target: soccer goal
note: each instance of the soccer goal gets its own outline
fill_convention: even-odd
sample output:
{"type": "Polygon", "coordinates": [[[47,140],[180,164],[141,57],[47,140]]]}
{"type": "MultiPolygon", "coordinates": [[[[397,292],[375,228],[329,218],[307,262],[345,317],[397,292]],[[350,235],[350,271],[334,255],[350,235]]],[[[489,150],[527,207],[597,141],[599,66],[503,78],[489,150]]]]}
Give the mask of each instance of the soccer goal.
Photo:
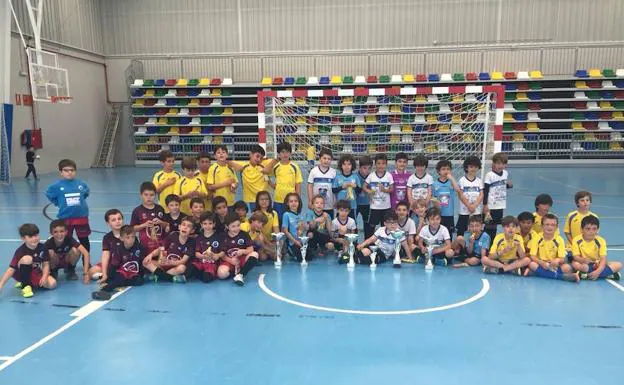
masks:
{"type": "Polygon", "coordinates": [[[487,86],[416,87],[359,88],[349,89],[302,89],[278,91],[258,91],[259,142],[266,147],[268,156],[275,156],[277,144],[288,141],[293,147],[292,159],[305,162],[308,154],[316,152],[323,148],[330,149],[336,158],[343,154],[351,154],[357,157],[366,154],[373,156],[378,153],[386,153],[391,160],[397,152],[405,152],[411,157],[417,154],[424,154],[431,160],[447,159],[456,162],[461,162],[469,155],[479,156],[484,164],[501,148],[504,98],[504,87],[487,86]]]}

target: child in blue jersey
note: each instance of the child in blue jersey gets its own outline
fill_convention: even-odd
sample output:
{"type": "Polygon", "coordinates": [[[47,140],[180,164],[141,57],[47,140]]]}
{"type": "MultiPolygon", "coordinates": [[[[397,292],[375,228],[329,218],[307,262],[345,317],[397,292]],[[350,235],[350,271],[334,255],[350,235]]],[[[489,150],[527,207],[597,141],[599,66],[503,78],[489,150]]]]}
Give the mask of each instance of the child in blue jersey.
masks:
{"type": "MultiPolygon", "coordinates": [[[[361,215],[364,226],[364,233],[366,239],[373,235],[374,231],[374,226],[369,225],[370,207],[370,197],[364,190],[360,190],[356,197],[357,209],[357,213],[361,215]]],[[[371,171],[372,165],[373,163],[371,157],[366,155],[361,157],[360,156],[357,175],[361,187],[363,186],[371,171]]]]}
{"type": "Polygon", "coordinates": [[[460,262],[452,267],[457,267],[476,266],[481,264],[481,258],[488,255],[487,254],[491,244],[491,240],[489,236],[484,230],[483,220],[481,215],[471,215],[468,219],[468,224],[467,231],[462,235],[458,235],[452,246],[460,262]]]}
{"type": "Polygon", "coordinates": [[[440,160],[435,167],[438,174],[438,178],[434,180],[432,188],[432,193],[435,206],[439,208],[441,213],[441,224],[447,228],[451,236],[454,232],[455,228],[454,211],[454,203],[456,192],[458,187],[452,174],[452,165],[450,161],[446,160],[440,160]]]}
{"type": "Polygon", "coordinates": [[[350,202],[351,209],[349,215],[351,218],[356,219],[357,198],[362,186],[362,182],[359,176],[353,173],[353,171],[356,165],[355,160],[352,155],[344,155],[339,159],[338,166],[338,171],[333,186],[333,192],[336,196],[336,201],[345,200],[350,202]]]}
{"type": "Polygon", "coordinates": [[[76,163],[72,160],[68,159],[64,159],[59,162],[58,167],[60,173],[61,179],[47,187],[46,196],[49,201],[59,209],[57,217],[65,222],[67,228],[67,232],[69,237],[73,236],[74,229],[79,241],[87,251],[90,251],[90,245],[89,236],[91,232],[88,219],[89,211],[86,200],[90,191],[88,185],[80,180],[76,179],[76,163]]]}
{"type": "Polygon", "coordinates": [[[305,219],[302,213],[303,204],[300,196],[296,193],[288,193],[285,198],[284,203],[287,209],[282,218],[282,231],[285,235],[287,239],[287,251],[289,256],[300,262],[302,258],[301,251],[302,244],[300,238],[306,231],[305,219]]]}

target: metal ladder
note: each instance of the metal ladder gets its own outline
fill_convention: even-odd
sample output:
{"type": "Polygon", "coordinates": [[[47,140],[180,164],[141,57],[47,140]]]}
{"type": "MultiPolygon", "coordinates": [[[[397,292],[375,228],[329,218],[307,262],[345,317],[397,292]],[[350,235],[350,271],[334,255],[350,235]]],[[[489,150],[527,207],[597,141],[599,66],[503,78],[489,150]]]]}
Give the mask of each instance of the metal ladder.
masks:
{"type": "Polygon", "coordinates": [[[93,165],[92,168],[110,168],[114,167],[114,158],[116,147],[116,138],[119,125],[122,103],[113,103],[110,110],[107,114],[107,122],[100,144],[99,150],[93,165]]]}

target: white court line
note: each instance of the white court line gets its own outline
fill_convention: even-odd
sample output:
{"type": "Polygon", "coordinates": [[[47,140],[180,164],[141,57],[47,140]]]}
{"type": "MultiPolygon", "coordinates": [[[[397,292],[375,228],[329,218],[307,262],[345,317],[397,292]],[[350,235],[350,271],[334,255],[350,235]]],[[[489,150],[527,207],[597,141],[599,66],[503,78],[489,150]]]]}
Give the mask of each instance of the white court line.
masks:
{"type": "Polygon", "coordinates": [[[87,317],[88,316],[130,289],[132,287],[128,287],[123,290],[114,294],[109,301],[92,301],[71,314],[77,318],[75,318],[61,327],[38,341],[20,352],[16,355],[12,357],[6,357],[8,358],[4,363],[0,364],[0,372],[22,358],[45,344],[87,317]],[[95,302],[97,306],[92,304],[95,302]]]}
{"type": "Polygon", "coordinates": [[[612,280],[607,279],[606,281],[613,286],[617,288],[621,291],[624,292],[624,286],[623,286],[616,282],[612,280]]]}
{"type": "Polygon", "coordinates": [[[270,290],[264,283],[265,274],[260,274],[258,281],[260,288],[268,295],[280,301],[294,305],[315,310],[330,312],[351,314],[370,315],[406,315],[419,314],[442,311],[463,306],[476,301],[484,297],[488,292],[490,288],[489,281],[486,279],[481,279],[482,283],[482,287],[479,293],[465,300],[451,304],[437,307],[420,309],[389,311],[379,311],[357,310],[334,308],[319,306],[296,301],[283,297],[270,290]]]}
{"type": "Polygon", "coordinates": [[[11,359],[14,357],[8,356],[0,356],[0,361],[6,361],[11,359]]]}

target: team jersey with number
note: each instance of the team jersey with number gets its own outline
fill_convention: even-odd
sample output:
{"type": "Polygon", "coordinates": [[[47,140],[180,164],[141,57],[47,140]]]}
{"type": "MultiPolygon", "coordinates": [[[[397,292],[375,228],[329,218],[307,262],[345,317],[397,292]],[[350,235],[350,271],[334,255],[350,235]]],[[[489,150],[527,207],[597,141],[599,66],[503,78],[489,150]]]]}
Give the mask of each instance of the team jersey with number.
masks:
{"type": "Polygon", "coordinates": [[[46,196],[50,202],[59,208],[57,216],[60,219],[77,218],[88,217],[89,213],[88,207],[86,201],[90,193],[89,187],[83,182],[77,179],[67,180],[62,179],[50,185],[46,192],[46,196]]]}
{"type": "Polygon", "coordinates": [[[195,240],[192,238],[187,238],[186,242],[182,243],[180,239],[180,232],[175,232],[168,235],[162,242],[162,246],[165,252],[164,255],[164,260],[161,261],[161,265],[167,265],[167,262],[170,262],[182,260],[185,255],[191,258],[195,255],[195,240]]]}
{"type": "Polygon", "coordinates": [[[547,240],[542,233],[530,244],[530,255],[535,257],[539,260],[549,262],[557,258],[564,259],[566,255],[564,244],[564,241],[561,236],[555,235],[553,239],[547,240]]]}
{"type": "Polygon", "coordinates": [[[433,183],[432,188],[432,196],[436,198],[440,207],[441,215],[447,217],[454,216],[454,190],[451,182],[448,178],[446,181],[441,181],[440,179],[436,179],[433,183]]]}
{"type": "MultiPolygon", "coordinates": [[[[139,240],[146,254],[159,247],[160,242],[163,238],[164,234],[164,226],[158,225],[147,227],[139,231],[139,240]]],[[[133,226],[144,224],[148,221],[155,219],[165,220],[165,210],[159,205],[154,205],[153,209],[148,208],[143,205],[139,205],[133,210],[130,224],[133,226]]]]}
{"type": "Polygon", "coordinates": [[[318,195],[322,196],[324,199],[324,210],[332,210],[334,206],[334,195],[332,190],[336,176],[336,170],[330,167],[323,171],[320,166],[316,165],[310,172],[308,179],[308,183],[312,185],[313,196],[318,195]]]}
{"type": "Polygon", "coordinates": [[[299,167],[296,163],[290,162],[286,164],[279,162],[273,167],[272,174],[275,178],[275,185],[276,183],[275,191],[274,202],[280,204],[284,204],[284,199],[288,193],[296,192],[296,185],[302,183],[303,179],[301,171],[299,167]]]}
{"type": "Polygon", "coordinates": [[[237,162],[243,168],[241,169],[242,191],[243,201],[247,203],[255,203],[256,195],[261,191],[269,191],[268,175],[265,175],[263,171],[265,166],[270,163],[270,160],[263,160],[259,165],[252,165],[249,161],[237,162]]]}
{"type": "Polygon", "coordinates": [[[195,248],[193,258],[196,258],[195,252],[204,253],[209,249],[214,253],[219,253],[222,246],[223,240],[223,234],[214,233],[207,237],[203,233],[195,238],[195,248]]]}
{"type": "MultiPolygon", "coordinates": [[[[167,172],[162,170],[155,173],[152,182],[158,190],[162,184],[168,180],[172,178],[177,182],[181,177],[179,173],[175,171],[167,172]]],[[[166,208],[166,197],[169,195],[174,194],[175,183],[174,183],[162,190],[159,194],[159,202],[162,207],[166,208]]]]}
{"type": "Polygon", "coordinates": [[[408,181],[411,175],[408,171],[400,172],[396,170],[391,173],[394,187],[391,196],[391,206],[394,208],[399,201],[408,201],[407,192],[408,181]]]}
{"type": "Polygon", "coordinates": [[[207,184],[209,173],[209,169],[205,172],[200,171],[202,170],[198,170],[196,174],[196,177],[200,178],[206,188],[206,191],[208,191],[208,195],[204,200],[204,204],[206,212],[207,211],[212,211],[212,205],[211,192],[207,190],[207,184]]]}
{"type": "Polygon", "coordinates": [[[352,209],[355,209],[357,205],[357,196],[356,189],[361,187],[361,182],[359,177],[355,174],[344,175],[340,172],[338,172],[334,181],[333,188],[341,188],[336,194],[336,201],[343,200],[349,201],[352,209]],[[357,187],[350,187],[346,189],[342,187],[345,183],[355,183],[357,187]]]}
{"type": "Polygon", "coordinates": [[[586,241],[581,234],[573,239],[572,244],[572,256],[578,256],[589,259],[594,262],[599,262],[601,258],[606,257],[607,255],[607,244],[604,238],[598,235],[592,240],[586,241]]]}
{"type": "Polygon", "coordinates": [[[440,225],[438,229],[432,229],[430,225],[427,225],[422,227],[418,236],[423,239],[425,245],[430,245],[436,248],[443,246],[448,239],[450,242],[450,234],[448,230],[444,225],[440,225]]]}
{"type": "Polygon", "coordinates": [[[49,238],[44,244],[45,249],[54,252],[57,256],[62,257],[66,256],[73,248],[78,248],[81,244],[71,236],[67,235],[60,244],[57,244],[53,237],[49,238]]]}
{"type": "MultiPolygon", "coordinates": [[[[477,201],[479,196],[483,190],[483,184],[480,178],[475,177],[472,181],[465,176],[462,176],[458,182],[458,186],[462,193],[465,198],[472,204],[473,204],[477,201]]],[[[483,209],[482,201],[476,208],[474,212],[470,212],[464,203],[460,199],[459,206],[459,215],[477,215],[482,213],[483,209]]]]}
{"type": "Polygon", "coordinates": [[[381,227],[375,231],[374,235],[377,239],[376,244],[386,257],[390,258],[394,256],[396,244],[406,240],[405,234],[399,239],[395,238],[391,233],[387,231],[386,226],[381,227]]]}
{"type": "Polygon", "coordinates": [[[505,209],[506,207],[508,171],[504,170],[500,173],[497,173],[493,171],[489,171],[485,176],[483,183],[489,186],[488,198],[486,202],[490,210],[505,209]]]}
{"type": "MultiPolygon", "coordinates": [[[[482,253],[482,249],[486,251],[490,249],[491,240],[488,234],[482,231],[479,236],[474,238],[473,246],[473,250],[472,255],[476,256],[481,257],[482,253]]],[[[467,246],[471,241],[472,233],[468,231],[464,233],[464,238],[467,246]]]]}
{"type": "Polygon", "coordinates": [[[225,252],[226,256],[233,257],[233,251],[237,249],[245,249],[253,245],[252,241],[247,233],[241,230],[237,235],[233,237],[226,233],[224,234],[222,239],[223,241],[220,251],[225,252]]]}
{"type": "Polygon", "coordinates": [[[342,238],[345,236],[340,233],[342,228],[344,230],[344,234],[353,233],[357,232],[357,226],[355,221],[352,217],[347,217],[347,220],[343,222],[337,217],[332,220],[332,236],[335,238],[342,238]]]}
{"type": "Polygon", "coordinates": [[[10,262],[9,266],[15,270],[19,270],[19,262],[22,257],[27,256],[31,256],[33,260],[32,267],[33,265],[33,269],[42,269],[44,263],[50,261],[48,250],[45,248],[43,243],[38,244],[35,249],[30,249],[24,242],[14,253],[12,260],[10,262]]]}
{"type": "Polygon", "coordinates": [[[416,225],[413,219],[412,219],[408,217],[402,222],[400,218],[397,222],[399,226],[399,228],[405,232],[407,234],[411,236],[416,235],[416,225]]]}
{"type": "MultiPolygon", "coordinates": [[[[576,210],[569,213],[564,224],[564,233],[570,235],[572,239],[573,239],[582,233],[581,223],[584,218],[591,215],[597,218],[599,217],[596,214],[590,211],[584,214],[579,212],[576,210]]],[[[571,245],[566,239],[566,248],[570,251],[571,245]]]]}
{"type": "Polygon", "coordinates": [[[414,200],[421,199],[426,199],[428,195],[429,189],[433,184],[433,179],[431,175],[426,172],[423,176],[419,176],[413,173],[409,178],[407,183],[407,187],[411,189],[411,195],[414,200]]]}
{"type": "Polygon", "coordinates": [[[110,268],[122,275],[127,279],[132,279],[140,274],[143,255],[139,241],[135,239],[134,244],[129,248],[125,247],[122,241],[115,251],[111,251],[110,264],[110,268]]]}
{"type": "MultiPolygon", "coordinates": [[[[229,179],[231,179],[237,183],[238,183],[238,178],[235,172],[227,165],[222,165],[215,163],[210,166],[208,178],[207,183],[210,185],[219,184],[223,183],[229,179]]],[[[236,192],[232,190],[230,185],[228,185],[214,190],[214,196],[220,196],[225,198],[228,206],[234,205],[236,192]]]]}
{"type": "Polygon", "coordinates": [[[515,233],[511,240],[507,240],[504,233],[499,233],[501,234],[497,234],[492,243],[492,247],[490,251],[490,255],[496,255],[500,251],[502,252],[505,248],[513,246],[511,250],[499,256],[499,259],[504,262],[508,262],[514,260],[518,258],[517,253],[517,249],[516,245],[519,245],[522,250],[525,251],[524,242],[521,236],[515,233]]]}
{"type": "Polygon", "coordinates": [[[374,194],[370,198],[370,205],[372,210],[383,210],[391,208],[391,195],[388,193],[380,191],[382,187],[387,189],[394,184],[392,175],[388,172],[386,172],[382,175],[378,175],[377,172],[373,172],[366,178],[366,184],[368,184],[370,190],[374,190],[374,194]]]}

